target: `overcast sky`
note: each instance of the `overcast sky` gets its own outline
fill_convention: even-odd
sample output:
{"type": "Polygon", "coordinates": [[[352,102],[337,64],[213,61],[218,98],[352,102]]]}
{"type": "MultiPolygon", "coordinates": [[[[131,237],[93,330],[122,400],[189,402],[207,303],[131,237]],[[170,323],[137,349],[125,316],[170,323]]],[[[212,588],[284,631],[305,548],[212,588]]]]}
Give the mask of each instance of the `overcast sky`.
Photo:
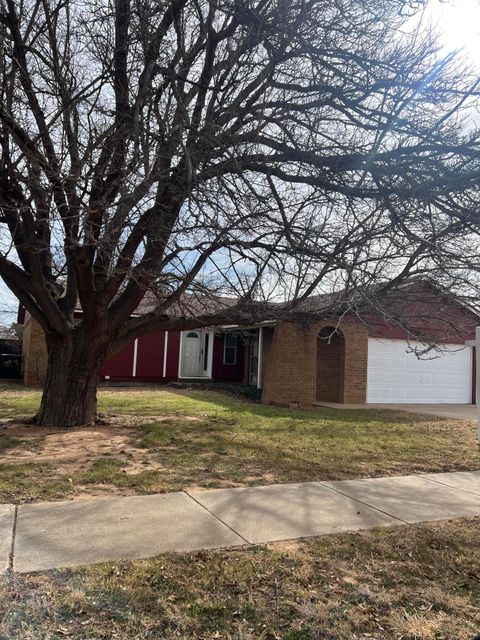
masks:
{"type": "Polygon", "coordinates": [[[480,69],[480,0],[452,0],[448,1],[430,0],[426,14],[433,24],[438,24],[438,28],[445,46],[449,50],[460,50],[475,65],[480,69]]]}

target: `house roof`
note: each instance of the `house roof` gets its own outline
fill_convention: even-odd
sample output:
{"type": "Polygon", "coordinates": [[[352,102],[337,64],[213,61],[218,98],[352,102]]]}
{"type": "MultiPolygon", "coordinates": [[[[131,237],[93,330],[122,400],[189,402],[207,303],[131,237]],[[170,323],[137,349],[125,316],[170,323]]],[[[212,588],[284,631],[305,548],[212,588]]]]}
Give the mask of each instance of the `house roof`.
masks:
{"type": "MultiPolygon", "coordinates": [[[[173,315],[182,317],[185,316],[208,315],[233,307],[238,301],[238,299],[212,295],[189,293],[182,296],[169,308],[169,312],[173,315]]],[[[141,314],[153,312],[165,299],[166,297],[153,292],[147,292],[144,297],[135,310],[135,314],[141,314]]]]}
{"type": "MultiPolygon", "coordinates": [[[[307,322],[324,318],[351,316],[366,317],[370,314],[375,313],[385,321],[389,318],[389,310],[394,310],[397,316],[402,316],[402,310],[412,313],[405,306],[406,299],[411,304],[415,302],[424,303],[438,301],[439,296],[446,301],[446,305],[461,307],[470,315],[475,323],[480,316],[480,310],[431,280],[423,278],[417,278],[406,281],[396,289],[389,289],[387,283],[371,287],[363,287],[347,289],[310,296],[297,304],[285,303],[245,302],[244,311],[236,316],[228,326],[256,327],[267,324],[273,325],[279,318],[307,322]]],[[[226,312],[239,303],[239,298],[190,292],[181,296],[168,310],[168,315],[177,318],[192,318],[226,312]]],[[[136,316],[151,313],[165,300],[165,293],[148,291],[132,315],[136,316]]],[[[78,307],[76,312],[81,313],[82,309],[78,307]]]]}
{"type": "MultiPolygon", "coordinates": [[[[345,289],[310,296],[297,304],[265,302],[252,302],[245,305],[245,320],[251,326],[256,326],[266,322],[271,323],[279,319],[289,317],[307,320],[311,318],[340,316],[350,314],[359,315],[374,311],[384,312],[404,303],[407,296],[409,303],[434,301],[441,296],[452,304],[460,306],[480,319],[480,308],[466,302],[460,297],[442,287],[431,279],[425,278],[412,278],[393,289],[388,289],[388,282],[373,286],[345,289]]],[[[194,317],[219,313],[237,305],[240,299],[226,296],[189,292],[181,296],[168,310],[168,314],[175,317],[194,317]]],[[[165,299],[164,293],[148,291],[136,309],[134,315],[140,315],[153,312],[165,299]]]]}
{"type": "Polygon", "coordinates": [[[279,313],[278,307],[273,309],[272,315],[275,319],[267,323],[256,323],[257,327],[275,323],[279,319],[289,319],[307,323],[324,319],[335,319],[335,323],[342,318],[357,319],[367,325],[373,336],[389,338],[411,339],[429,342],[432,338],[436,341],[461,342],[470,335],[479,322],[480,314],[478,310],[465,303],[462,298],[425,279],[415,279],[405,283],[401,286],[391,290],[384,286],[346,290],[309,297],[292,309],[286,317],[279,313]]]}
{"type": "Polygon", "coordinates": [[[411,278],[395,288],[389,289],[387,282],[369,287],[361,287],[354,289],[344,289],[340,291],[311,296],[301,303],[297,308],[315,314],[336,311],[340,313],[369,310],[374,310],[378,303],[385,308],[404,302],[407,298],[409,302],[427,302],[432,301],[440,296],[451,303],[462,307],[475,316],[480,318],[480,305],[475,305],[471,300],[467,303],[465,299],[446,289],[429,278],[411,278]]]}

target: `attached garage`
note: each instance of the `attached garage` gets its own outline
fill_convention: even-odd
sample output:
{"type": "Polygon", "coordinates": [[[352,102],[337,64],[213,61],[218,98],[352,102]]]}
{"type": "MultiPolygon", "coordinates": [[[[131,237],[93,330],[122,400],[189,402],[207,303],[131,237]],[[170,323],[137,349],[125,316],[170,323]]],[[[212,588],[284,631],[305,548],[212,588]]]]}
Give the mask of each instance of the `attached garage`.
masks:
{"type": "Polygon", "coordinates": [[[456,344],[444,345],[444,351],[419,358],[410,350],[415,348],[422,349],[421,343],[396,339],[368,338],[367,403],[470,404],[472,400],[472,348],[456,344]]]}

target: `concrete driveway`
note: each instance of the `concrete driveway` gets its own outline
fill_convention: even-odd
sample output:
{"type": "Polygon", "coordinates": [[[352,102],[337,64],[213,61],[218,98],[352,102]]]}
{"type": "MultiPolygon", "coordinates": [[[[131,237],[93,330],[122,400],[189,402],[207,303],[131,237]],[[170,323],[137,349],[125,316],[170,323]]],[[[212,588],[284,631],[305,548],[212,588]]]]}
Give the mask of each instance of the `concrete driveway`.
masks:
{"type": "Polygon", "coordinates": [[[315,406],[320,406],[338,409],[361,409],[370,408],[382,410],[387,410],[404,411],[412,413],[437,416],[462,420],[477,421],[477,405],[465,404],[383,404],[371,403],[366,405],[356,404],[345,404],[329,402],[317,402],[315,406]]]}
{"type": "Polygon", "coordinates": [[[476,405],[434,404],[430,405],[422,404],[369,404],[368,407],[380,409],[388,409],[406,411],[411,413],[422,414],[472,421],[477,419],[477,409],[476,405]]]}

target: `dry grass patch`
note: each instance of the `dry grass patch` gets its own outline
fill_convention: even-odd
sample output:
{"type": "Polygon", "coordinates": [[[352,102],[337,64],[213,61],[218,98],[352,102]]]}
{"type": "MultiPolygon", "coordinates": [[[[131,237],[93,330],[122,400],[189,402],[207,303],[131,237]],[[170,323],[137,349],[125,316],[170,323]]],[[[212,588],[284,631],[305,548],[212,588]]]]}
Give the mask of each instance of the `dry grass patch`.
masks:
{"type": "Polygon", "coordinates": [[[3,620],[0,624],[0,638],[15,638],[19,640],[96,639],[139,640],[144,639],[229,640],[471,640],[480,629],[480,551],[478,534],[480,522],[479,518],[323,537],[301,542],[277,544],[245,550],[162,555],[152,560],[102,564],[79,570],[3,578],[0,593],[3,620]]]}

